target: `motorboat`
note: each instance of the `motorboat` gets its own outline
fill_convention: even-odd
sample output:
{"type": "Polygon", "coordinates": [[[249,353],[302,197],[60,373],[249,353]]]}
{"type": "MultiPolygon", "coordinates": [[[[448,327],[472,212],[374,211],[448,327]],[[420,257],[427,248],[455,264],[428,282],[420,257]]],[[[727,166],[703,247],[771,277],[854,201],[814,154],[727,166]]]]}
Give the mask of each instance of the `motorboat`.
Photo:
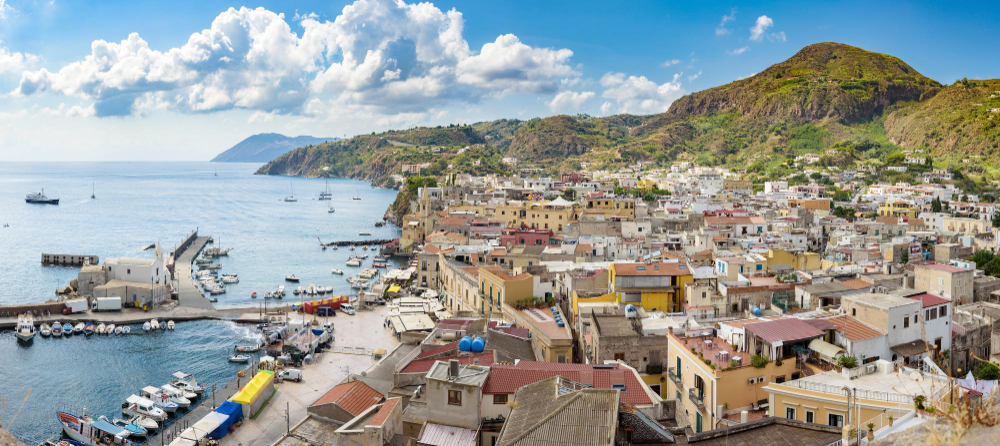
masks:
{"type": "Polygon", "coordinates": [[[114,334],[116,328],[115,324],[110,324],[105,327],[104,335],[110,335],[114,334]]]}
{"type": "Polygon", "coordinates": [[[213,296],[217,295],[224,294],[226,293],[226,289],[224,287],[220,286],[215,286],[208,289],[209,294],[213,296]]]}
{"type": "Polygon", "coordinates": [[[81,322],[75,325],[73,329],[73,333],[76,334],[81,334],[83,333],[85,328],[85,324],[81,322]]]}
{"type": "Polygon", "coordinates": [[[257,297],[257,292],[255,291],[251,293],[251,297],[252,299],[256,299],[257,297]]]}
{"type": "Polygon", "coordinates": [[[66,336],[71,336],[73,332],[73,328],[71,324],[67,322],[63,325],[62,330],[63,334],[66,336]]]}
{"type": "Polygon", "coordinates": [[[87,323],[84,329],[84,331],[85,335],[89,336],[94,334],[96,326],[91,322],[92,323],[87,323]]]}
{"type": "Polygon", "coordinates": [[[130,436],[139,438],[143,438],[147,436],[148,430],[138,425],[133,424],[128,421],[119,418],[109,419],[104,416],[100,416],[99,419],[108,422],[129,432],[130,436]]]}
{"type": "Polygon", "coordinates": [[[310,295],[315,295],[317,294],[317,290],[315,284],[310,284],[307,290],[307,294],[310,295]]]}
{"type": "Polygon", "coordinates": [[[300,288],[297,288],[293,290],[293,295],[297,295],[296,296],[300,294],[300,288]]]}
{"type": "Polygon", "coordinates": [[[124,332],[124,328],[120,326],[119,326],[114,329],[114,334],[116,335],[120,335],[124,332]]]}
{"type": "Polygon", "coordinates": [[[359,232],[359,236],[369,236],[373,235],[371,233],[366,231],[361,231],[363,232],[359,232]]]}
{"type": "Polygon", "coordinates": [[[189,391],[185,391],[174,386],[169,384],[166,384],[160,387],[165,392],[173,396],[178,397],[182,397],[189,400],[193,400],[198,398],[198,394],[189,391]]]}
{"type": "Polygon", "coordinates": [[[167,323],[165,322],[160,322],[159,327],[160,330],[162,331],[166,331],[167,329],[167,323]]]}
{"type": "Polygon", "coordinates": [[[384,269],[388,267],[387,263],[381,262],[373,262],[372,266],[376,268],[380,268],[384,269]]]}
{"type": "Polygon", "coordinates": [[[195,260],[195,263],[199,265],[207,264],[211,264],[214,260],[211,258],[199,258],[195,260]]]}
{"type": "Polygon", "coordinates": [[[71,439],[88,446],[104,445],[132,445],[127,439],[130,435],[130,432],[109,422],[92,417],[80,416],[67,412],[60,412],[56,414],[65,434],[71,439]]]}
{"type": "Polygon", "coordinates": [[[261,347],[260,345],[241,345],[235,347],[234,350],[239,353],[251,353],[259,351],[261,347]]]}
{"type": "Polygon", "coordinates": [[[223,275],[222,274],[221,279],[224,284],[235,284],[239,283],[239,279],[237,275],[233,274],[226,274],[228,275],[223,275]]]}
{"type": "Polygon", "coordinates": [[[53,199],[48,197],[44,194],[44,188],[43,190],[39,193],[30,194],[26,195],[25,202],[31,204],[46,204],[59,205],[59,199],[57,198],[53,199]]]}
{"type": "Polygon", "coordinates": [[[160,392],[161,395],[165,395],[170,401],[174,403],[178,406],[182,408],[188,408],[191,404],[191,399],[185,397],[183,392],[178,389],[171,387],[172,391],[168,391],[162,387],[157,388],[160,392]]]}
{"type": "Polygon", "coordinates": [[[102,335],[105,334],[106,329],[106,325],[104,323],[100,323],[96,328],[96,332],[98,335],[102,335]]]}
{"type": "Polygon", "coordinates": [[[51,331],[51,335],[54,337],[61,337],[62,335],[62,328],[60,324],[60,322],[56,321],[52,326],[51,331]]]}
{"type": "Polygon", "coordinates": [[[222,264],[216,263],[212,264],[199,265],[200,270],[218,270],[222,268],[222,264]]]}
{"type": "Polygon", "coordinates": [[[140,396],[153,401],[154,405],[162,409],[168,413],[174,413],[180,407],[176,402],[171,401],[171,397],[160,389],[154,386],[147,386],[140,390],[140,396]]]}
{"type": "Polygon", "coordinates": [[[276,288],[275,294],[283,296],[285,295],[285,286],[283,285],[278,285],[277,290],[276,288]]]}
{"type": "Polygon", "coordinates": [[[344,271],[339,269],[334,268],[331,270],[332,274],[343,275],[344,273],[344,271]]]}
{"type": "Polygon", "coordinates": [[[237,355],[233,355],[229,356],[228,360],[229,362],[238,363],[247,363],[250,361],[251,357],[250,355],[240,354],[235,354],[237,355]]]}
{"type": "Polygon", "coordinates": [[[36,333],[36,329],[33,322],[33,317],[29,312],[18,316],[18,322],[15,329],[15,335],[19,341],[27,343],[33,339],[36,333]]]}
{"type": "Polygon", "coordinates": [[[333,292],[333,288],[332,286],[328,286],[326,287],[326,291],[328,294],[332,294],[333,292]]]}
{"type": "Polygon", "coordinates": [[[272,298],[272,293],[270,291],[266,291],[264,297],[267,301],[268,300],[272,298]]]}
{"type": "Polygon", "coordinates": [[[167,418],[167,413],[161,408],[156,406],[152,400],[133,394],[128,397],[122,405],[122,413],[131,416],[143,416],[161,422],[167,418]]]}
{"type": "Polygon", "coordinates": [[[145,321],[143,325],[143,330],[147,332],[151,331],[151,325],[149,321],[145,321]]]}
{"type": "Polygon", "coordinates": [[[159,322],[156,320],[158,319],[152,319],[149,321],[151,330],[155,330],[159,329],[159,322]]]}
{"type": "Polygon", "coordinates": [[[328,213],[335,213],[335,208],[331,206],[328,209],[328,213]]]}
{"type": "Polygon", "coordinates": [[[356,258],[352,258],[346,261],[346,266],[356,267],[360,267],[361,265],[361,260],[356,258]]]}
{"type": "Polygon", "coordinates": [[[363,260],[368,258],[368,254],[362,253],[363,254],[358,254],[354,256],[355,258],[363,260]]]}
{"type": "Polygon", "coordinates": [[[125,334],[129,334],[131,331],[131,327],[129,326],[126,326],[122,327],[122,333],[125,334]]]}
{"type": "Polygon", "coordinates": [[[129,423],[141,427],[149,431],[155,430],[159,427],[159,423],[157,421],[147,417],[139,416],[134,416],[125,420],[129,423]]]}
{"type": "Polygon", "coordinates": [[[214,297],[212,297],[207,300],[211,303],[216,303],[218,302],[218,298],[214,297]]]}
{"type": "Polygon", "coordinates": [[[326,294],[326,290],[325,287],[321,286],[318,286],[316,289],[317,294],[322,295],[326,294]]]}
{"type": "Polygon", "coordinates": [[[179,389],[196,393],[201,394],[205,388],[205,385],[197,383],[193,375],[181,371],[177,371],[172,375],[175,379],[172,384],[179,389]]]}
{"type": "Polygon", "coordinates": [[[286,281],[291,282],[299,282],[300,279],[294,274],[290,274],[285,277],[285,279],[286,281]]]}
{"type": "Polygon", "coordinates": [[[170,330],[174,330],[176,325],[175,326],[175,322],[173,320],[169,320],[167,323],[167,329],[170,330]]]}
{"type": "Polygon", "coordinates": [[[51,334],[51,329],[49,325],[44,323],[40,326],[39,333],[40,333],[42,337],[49,337],[51,334]]]}

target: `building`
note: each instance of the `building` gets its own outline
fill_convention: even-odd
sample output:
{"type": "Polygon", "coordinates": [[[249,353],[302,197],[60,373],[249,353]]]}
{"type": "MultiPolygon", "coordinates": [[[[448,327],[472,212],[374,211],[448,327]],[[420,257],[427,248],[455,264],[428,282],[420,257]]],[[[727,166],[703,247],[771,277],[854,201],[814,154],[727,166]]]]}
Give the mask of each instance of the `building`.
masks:
{"type": "Polygon", "coordinates": [[[402,409],[403,405],[401,397],[386,399],[382,404],[372,405],[337,429],[334,434],[333,444],[349,446],[383,446],[387,444],[397,444],[402,441],[406,441],[402,434],[402,409]]]}
{"type": "Polygon", "coordinates": [[[974,270],[936,263],[916,265],[914,272],[914,288],[926,291],[947,298],[961,305],[973,302],[974,294],[974,270]]]}
{"type": "Polygon", "coordinates": [[[107,273],[108,281],[116,280],[139,283],[167,285],[171,283],[172,277],[170,271],[166,267],[162,249],[157,243],[153,259],[137,258],[110,258],[105,261],[104,268],[107,273]]]}
{"type": "Polygon", "coordinates": [[[457,360],[452,359],[448,361],[435,361],[426,375],[426,393],[427,421],[429,422],[475,430],[479,428],[481,421],[482,387],[487,378],[490,368],[472,364],[463,365],[457,360]]]}
{"type": "Polygon", "coordinates": [[[665,335],[643,335],[641,321],[637,318],[629,318],[622,314],[602,314],[592,313],[590,329],[589,362],[595,364],[603,364],[609,361],[620,361],[637,370],[651,390],[662,397],[670,397],[659,378],[664,377],[664,366],[667,356],[668,341],[665,335]]]}
{"type": "Polygon", "coordinates": [[[879,355],[881,359],[914,364],[928,355],[931,345],[924,340],[919,318],[922,312],[922,301],[886,294],[863,293],[842,297],[842,311],[882,332],[886,333],[889,350],[883,355],[879,355]]]}
{"type": "Polygon", "coordinates": [[[693,281],[693,273],[686,263],[674,262],[652,262],[648,263],[614,263],[609,266],[610,273],[609,278],[611,292],[614,296],[616,301],[621,304],[634,304],[651,311],[658,310],[668,312],[680,312],[683,307],[685,284],[693,281]]]}
{"type": "Polygon", "coordinates": [[[479,306],[480,312],[492,318],[503,318],[503,302],[515,303],[533,297],[533,275],[526,273],[522,273],[514,275],[502,270],[498,267],[483,267],[478,269],[479,289],[481,301],[479,306]]]}
{"type": "Polygon", "coordinates": [[[362,381],[359,380],[338,384],[310,405],[306,410],[312,415],[336,422],[345,423],[365,413],[371,408],[385,400],[385,396],[362,381]]]}
{"type": "Polygon", "coordinates": [[[543,307],[539,308],[529,307],[517,308],[505,302],[502,306],[505,320],[514,324],[519,327],[527,328],[533,339],[532,345],[535,350],[535,357],[540,358],[548,362],[567,363],[572,361],[573,355],[573,340],[570,327],[561,311],[556,307],[543,307]]]}

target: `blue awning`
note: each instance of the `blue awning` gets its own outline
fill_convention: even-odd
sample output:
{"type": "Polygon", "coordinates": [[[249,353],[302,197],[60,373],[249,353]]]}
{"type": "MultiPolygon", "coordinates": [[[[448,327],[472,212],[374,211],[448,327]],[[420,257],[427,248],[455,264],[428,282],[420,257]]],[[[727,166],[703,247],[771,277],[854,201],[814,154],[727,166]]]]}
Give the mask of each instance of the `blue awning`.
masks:
{"type": "Polygon", "coordinates": [[[106,421],[99,419],[91,423],[92,428],[100,430],[116,436],[124,431],[124,429],[106,421]]]}

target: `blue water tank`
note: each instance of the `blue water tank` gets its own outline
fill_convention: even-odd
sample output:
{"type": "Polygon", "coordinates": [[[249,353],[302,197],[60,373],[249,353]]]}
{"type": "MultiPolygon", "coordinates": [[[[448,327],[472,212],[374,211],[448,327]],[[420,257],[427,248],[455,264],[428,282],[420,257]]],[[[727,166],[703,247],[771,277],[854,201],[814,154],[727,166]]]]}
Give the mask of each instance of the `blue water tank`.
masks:
{"type": "Polygon", "coordinates": [[[627,318],[638,318],[638,312],[636,308],[633,304],[627,304],[625,307],[625,314],[627,318]]]}
{"type": "Polygon", "coordinates": [[[469,336],[465,336],[460,340],[459,345],[459,350],[462,351],[470,351],[472,343],[472,338],[469,336]]]}
{"type": "Polygon", "coordinates": [[[485,345],[486,341],[481,337],[476,336],[473,340],[471,344],[471,352],[483,352],[485,345]]]}
{"type": "Polygon", "coordinates": [[[754,305],[751,309],[751,313],[755,316],[762,316],[762,310],[759,308],[755,306],[754,305]]]}

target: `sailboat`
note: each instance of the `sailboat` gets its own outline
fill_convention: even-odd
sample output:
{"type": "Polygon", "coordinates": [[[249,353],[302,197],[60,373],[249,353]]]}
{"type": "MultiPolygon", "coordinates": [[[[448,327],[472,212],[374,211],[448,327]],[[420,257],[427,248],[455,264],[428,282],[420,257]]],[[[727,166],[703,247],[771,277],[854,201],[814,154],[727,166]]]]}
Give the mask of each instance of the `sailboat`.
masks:
{"type": "Polygon", "coordinates": [[[297,200],[294,196],[294,190],[293,185],[291,182],[290,185],[292,194],[284,198],[285,203],[286,202],[297,202],[297,200]]]}
{"type": "Polygon", "coordinates": [[[328,213],[335,213],[335,208],[332,206],[331,205],[328,209],[328,213]]]}
{"type": "Polygon", "coordinates": [[[356,200],[361,200],[361,198],[358,193],[356,188],[356,193],[354,197],[351,199],[356,200]]]}
{"type": "Polygon", "coordinates": [[[96,199],[96,187],[94,183],[92,183],[92,194],[91,199],[96,199]]]}
{"type": "Polygon", "coordinates": [[[323,201],[328,201],[332,200],[332,193],[329,192],[328,177],[326,180],[326,184],[325,191],[321,192],[319,196],[318,200],[323,201]]]}

